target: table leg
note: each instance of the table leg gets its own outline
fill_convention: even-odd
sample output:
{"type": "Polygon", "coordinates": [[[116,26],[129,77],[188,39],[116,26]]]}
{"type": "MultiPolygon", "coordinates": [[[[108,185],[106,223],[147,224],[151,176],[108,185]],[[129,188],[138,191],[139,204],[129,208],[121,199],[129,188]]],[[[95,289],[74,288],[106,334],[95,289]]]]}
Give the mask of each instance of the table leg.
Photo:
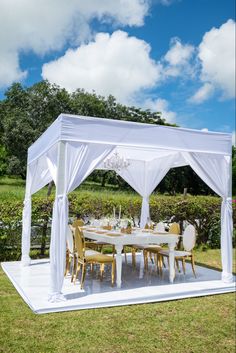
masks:
{"type": "Polygon", "coordinates": [[[117,288],[121,288],[121,283],[122,267],[122,252],[123,246],[121,245],[117,245],[115,246],[116,250],[116,280],[117,288]]]}
{"type": "Polygon", "coordinates": [[[140,258],[140,266],[139,279],[142,279],[144,276],[144,260],[143,251],[141,251],[140,258]]]}
{"type": "Polygon", "coordinates": [[[174,258],[174,254],[175,244],[169,244],[169,279],[170,283],[173,283],[175,276],[175,269],[174,258]]]}

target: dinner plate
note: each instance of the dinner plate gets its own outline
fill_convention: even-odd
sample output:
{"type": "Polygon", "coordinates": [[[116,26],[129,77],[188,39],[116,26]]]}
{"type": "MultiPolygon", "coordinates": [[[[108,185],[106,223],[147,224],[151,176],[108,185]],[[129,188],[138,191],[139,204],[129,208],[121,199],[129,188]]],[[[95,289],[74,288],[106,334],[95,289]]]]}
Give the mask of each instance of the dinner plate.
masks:
{"type": "Polygon", "coordinates": [[[167,235],[170,233],[166,232],[163,232],[159,231],[161,232],[154,231],[153,234],[156,235],[167,235]]]}
{"type": "Polygon", "coordinates": [[[120,232],[115,231],[113,232],[109,231],[111,232],[107,232],[106,235],[111,236],[121,236],[125,234],[120,232]]]}

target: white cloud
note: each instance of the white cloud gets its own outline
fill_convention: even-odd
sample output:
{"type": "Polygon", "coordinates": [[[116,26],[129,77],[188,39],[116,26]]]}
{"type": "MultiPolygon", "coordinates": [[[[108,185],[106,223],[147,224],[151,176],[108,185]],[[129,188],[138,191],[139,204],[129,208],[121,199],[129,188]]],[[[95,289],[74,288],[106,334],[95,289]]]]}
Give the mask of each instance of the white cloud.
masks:
{"type": "Polygon", "coordinates": [[[146,42],[135,37],[129,37],[127,33],[122,31],[116,31],[111,35],[104,33],[100,33],[96,35],[95,40],[87,44],[82,45],[76,49],[67,51],[65,55],[56,60],[43,65],[42,72],[43,78],[64,87],[71,92],[79,88],[83,88],[88,91],[95,90],[97,94],[105,95],[112,94],[120,101],[124,103],[129,102],[136,93],[143,89],[150,88],[154,86],[160,78],[160,66],[150,58],[150,47],[146,42]]]}
{"type": "Polygon", "coordinates": [[[164,64],[164,74],[166,77],[170,76],[174,77],[181,76],[179,75],[184,76],[187,74],[192,76],[194,72],[194,68],[191,64],[191,60],[193,56],[195,50],[194,46],[187,44],[182,44],[179,38],[172,38],[170,45],[170,49],[168,51],[165,55],[162,61],[164,64]]]}
{"type": "Polygon", "coordinates": [[[167,119],[165,120],[169,123],[175,123],[176,121],[177,114],[169,109],[169,103],[168,101],[164,99],[159,98],[155,100],[150,99],[146,99],[143,105],[144,108],[149,109],[154,112],[161,112],[162,114],[162,118],[167,119]]]}
{"type": "Polygon", "coordinates": [[[204,83],[192,97],[188,100],[189,102],[197,104],[202,103],[211,97],[214,91],[214,87],[211,83],[205,82],[207,83],[204,83]]]}
{"type": "Polygon", "coordinates": [[[199,46],[199,57],[202,66],[201,75],[201,81],[210,83],[210,84],[221,91],[223,99],[235,97],[235,23],[233,20],[229,20],[219,28],[213,28],[205,34],[201,43],[199,46]]]}
{"type": "Polygon", "coordinates": [[[19,80],[27,74],[21,70],[19,63],[19,55],[23,52],[32,51],[39,55],[43,55],[48,52],[61,49],[67,41],[78,43],[91,37],[90,23],[92,19],[97,18],[103,22],[110,22],[121,25],[138,26],[142,25],[145,17],[148,11],[149,0],[119,0],[115,1],[105,0],[88,0],[84,1],[78,0],[39,0],[0,0],[0,56],[1,60],[0,81],[0,87],[8,85],[15,80],[19,80]]]}
{"type": "Polygon", "coordinates": [[[168,6],[172,4],[174,2],[179,0],[158,0],[156,1],[162,5],[167,6],[168,6]]]}

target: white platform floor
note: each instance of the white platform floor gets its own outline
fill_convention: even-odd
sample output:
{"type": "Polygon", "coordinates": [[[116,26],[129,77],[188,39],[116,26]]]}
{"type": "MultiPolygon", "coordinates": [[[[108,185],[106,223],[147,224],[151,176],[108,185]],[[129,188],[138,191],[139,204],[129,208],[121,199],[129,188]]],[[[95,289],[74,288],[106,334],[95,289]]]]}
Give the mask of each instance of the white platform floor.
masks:
{"type": "Polygon", "coordinates": [[[48,302],[48,296],[50,265],[48,259],[40,260],[33,260],[29,267],[22,267],[20,262],[5,262],[1,264],[3,269],[21,296],[34,312],[39,314],[44,313],[106,307],[173,300],[177,299],[209,295],[226,293],[235,291],[235,283],[223,283],[221,280],[221,273],[218,271],[198,266],[196,266],[197,278],[195,279],[192,273],[191,266],[187,264],[186,271],[186,275],[177,272],[174,283],[170,284],[168,280],[168,269],[164,269],[162,279],[156,272],[155,266],[150,263],[148,272],[144,272],[143,267],[142,257],[137,254],[137,268],[133,270],[131,264],[131,257],[128,253],[128,262],[126,265],[123,257],[122,280],[122,288],[111,287],[110,274],[110,270],[108,266],[104,276],[104,280],[101,282],[98,276],[98,271],[95,270],[93,274],[88,270],[86,277],[84,290],[80,291],[79,281],[75,285],[70,282],[70,277],[65,278],[63,289],[63,294],[67,300],[55,303],[48,302]]]}

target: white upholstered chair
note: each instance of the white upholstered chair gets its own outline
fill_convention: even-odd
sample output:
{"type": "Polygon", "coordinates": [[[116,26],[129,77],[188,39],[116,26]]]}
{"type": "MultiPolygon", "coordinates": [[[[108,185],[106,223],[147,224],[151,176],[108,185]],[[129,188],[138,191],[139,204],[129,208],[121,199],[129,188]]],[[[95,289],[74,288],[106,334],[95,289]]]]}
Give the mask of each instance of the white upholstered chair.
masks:
{"type": "Polygon", "coordinates": [[[165,232],[165,226],[163,222],[159,222],[159,224],[158,222],[154,229],[154,231],[159,232],[165,232]]]}
{"type": "MultiPolygon", "coordinates": [[[[152,255],[152,251],[151,253],[150,249],[153,249],[157,251],[161,250],[161,246],[159,245],[134,245],[132,248],[132,259],[133,267],[135,267],[136,263],[136,251],[139,250],[143,250],[145,268],[148,269],[148,254],[149,256],[151,261],[153,262],[152,255]]],[[[154,231],[157,232],[165,232],[165,226],[163,222],[159,222],[155,227],[154,231]]]]}
{"type": "MultiPolygon", "coordinates": [[[[193,273],[196,278],[196,275],[194,263],[194,258],[193,249],[195,245],[196,241],[196,231],[193,225],[188,225],[184,231],[182,238],[184,250],[176,250],[174,251],[175,261],[178,262],[179,260],[182,261],[182,266],[184,274],[186,273],[185,261],[188,257],[190,259],[193,273]]],[[[165,250],[163,249],[158,252],[161,262],[163,257],[169,257],[169,250],[167,249],[165,250]]]]}

